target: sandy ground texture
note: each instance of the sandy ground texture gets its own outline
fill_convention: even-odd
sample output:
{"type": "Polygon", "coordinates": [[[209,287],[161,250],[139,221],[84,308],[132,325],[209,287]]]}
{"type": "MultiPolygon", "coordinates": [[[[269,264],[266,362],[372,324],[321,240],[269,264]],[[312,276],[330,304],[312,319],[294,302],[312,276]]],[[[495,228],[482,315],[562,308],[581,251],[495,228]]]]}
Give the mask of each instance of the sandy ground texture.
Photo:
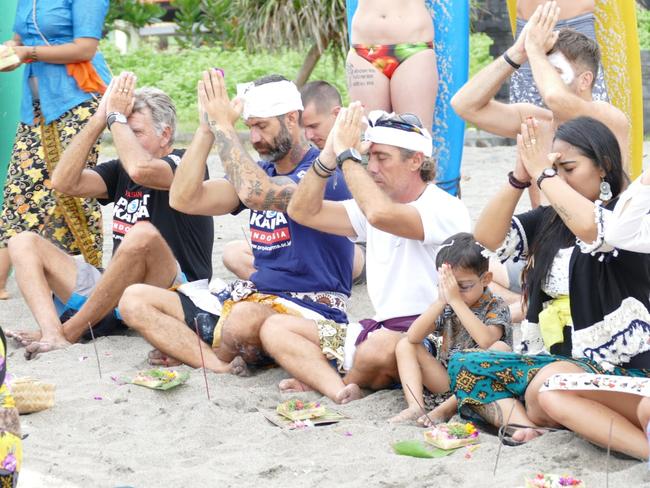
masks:
{"type": "MultiPolygon", "coordinates": [[[[15,376],[29,376],[56,384],[56,402],[53,409],[21,417],[24,432],[30,434],[24,441],[25,460],[20,487],[129,487],[302,486],[387,487],[397,486],[512,487],[523,486],[524,478],[540,471],[568,474],[584,479],[589,487],[606,487],[606,453],[569,432],[550,433],[522,447],[503,447],[496,476],[492,474],[499,442],[495,436],[481,433],[481,446],[469,456],[463,450],[443,459],[419,459],[394,455],[390,444],[398,440],[421,439],[423,430],[413,425],[390,426],[386,420],[405,407],[401,391],[379,391],[338,410],[350,418],[339,424],[289,432],[271,425],[258,410],[271,409],[291,396],[279,394],[277,383],[287,375],[279,367],[245,378],[208,374],[212,402],[207,400],[202,372],[191,369],[188,384],[165,393],[136,386],[119,384],[112,378],[132,375],[146,366],[145,357],[150,348],[140,336],[103,338],[97,341],[103,376],[99,378],[92,344],[81,344],[47,354],[27,363],[21,351],[10,346],[8,356],[9,369],[15,376]]],[[[463,164],[463,198],[475,220],[483,204],[503,182],[514,161],[514,147],[466,148],[463,164]]],[[[609,461],[609,487],[650,486],[648,464],[613,456],[609,461]]],[[[224,243],[241,237],[246,215],[217,217],[213,260],[216,277],[230,278],[219,260],[224,243]]],[[[0,324],[4,329],[35,328],[34,320],[22,301],[12,277],[8,286],[13,298],[0,304],[0,324]]],[[[373,315],[364,285],[354,289],[350,310],[352,320],[373,315]]],[[[211,159],[211,174],[221,174],[216,158],[211,159]]],[[[313,393],[300,395],[307,399],[320,399],[319,395],[313,393]]],[[[105,218],[105,228],[110,230],[110,218],[105,218]]]]}

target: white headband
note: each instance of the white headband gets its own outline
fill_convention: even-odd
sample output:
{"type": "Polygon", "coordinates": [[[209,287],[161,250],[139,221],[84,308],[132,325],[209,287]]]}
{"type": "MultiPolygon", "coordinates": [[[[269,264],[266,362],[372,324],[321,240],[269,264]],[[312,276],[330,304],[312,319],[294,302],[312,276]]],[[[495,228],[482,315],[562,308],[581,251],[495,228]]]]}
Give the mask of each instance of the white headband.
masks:
{"type": "MultiPolygon", "coordinates": [[[[422,127],[417,129],[423,133],[404,130],[397,128],[385,126],[373,126],[369,125],[365,133],[365,139],[370,142],[395,146],[409,150],[423,153],[426,157],[431,157],[433,148],[432,139],[428,131],[422,127]]],[[[389,116],[394,116],[394,114],[383,113],[389,116]]],[[[375,120],[380,118],[376,116],[375,120]]]]}
{"type": "Polygon", "coordinates": [[[246,120],[251,117],[257,117],[264,118],[282,115],[297,110],[303,110],[303,106],[300,93],[294,83],[283,79],[282,81],[272,82],[256,86],[252,83],[237,84],[237,94],[244,102],[243,118],[246,120]]]}

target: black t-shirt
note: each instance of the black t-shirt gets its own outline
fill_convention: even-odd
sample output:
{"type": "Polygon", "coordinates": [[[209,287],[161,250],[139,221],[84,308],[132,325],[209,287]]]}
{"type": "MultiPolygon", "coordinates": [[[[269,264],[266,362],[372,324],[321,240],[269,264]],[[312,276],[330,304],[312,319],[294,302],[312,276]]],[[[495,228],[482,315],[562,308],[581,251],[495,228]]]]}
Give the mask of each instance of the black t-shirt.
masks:
{"type": "MultiPolygon", "coordinates": [[[[107,188],[108,198],[100,201],[103,206],[114,202],[113,217],[113,254],[117,249],[125,235],[138,221],[149,221],[157,228],[170,247],[189,281],[211,278],[211,255],[214,237],[214,226],[212,217],[189,215],[176,211],[169,206],[169,191],[146,188],[133,182],[118,160],[111,160],[93,168],[103,179],[107,188]]],[[[175,150],[162,159],[168,163],[174,173],[185,150],[175,150]]],[[[209,177],[206,170],[205,178],[209,177]]]]}

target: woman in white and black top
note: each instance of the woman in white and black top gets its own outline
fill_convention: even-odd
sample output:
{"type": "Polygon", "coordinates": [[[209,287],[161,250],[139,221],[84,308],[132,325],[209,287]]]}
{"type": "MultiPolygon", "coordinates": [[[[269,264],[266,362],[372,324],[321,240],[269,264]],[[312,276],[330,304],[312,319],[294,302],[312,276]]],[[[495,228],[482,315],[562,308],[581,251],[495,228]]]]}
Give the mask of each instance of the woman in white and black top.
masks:
{"type": "Polygon", "coordinates": [[[612,448],[639,457],[647,457],[648,451],[639,422],[627,413],[635,411],[640,399],[628,394],[612,405],[606,396],[598,404],[585,400],[590,394],[559,391],[538,394],[546,379],[558,373],[606,373],[622,376],[650,376],[650,343],[646,340],[650,330],[650,255],[615,248],[605,240],[616,198],[626,185],[627,179],[622,168],[620,149],[613,133],[603,124],[591,118],[581,117],[562,124],[554,134],[550,126],[528,119],[518,137],[519,158],[514,172],[509,175],[510,183],[497,194],[484,209],[475,229],[476,239],[503,259],[528,259],[524,275],[524,290],[527,301],[526,321],[522,324],[522,355],[513,353],[466,352],[455,355],[448,366],[453,389],[458,397],[461,413],[466,414],[468,407],[496,426],[518,424],[529,428],[514,430],[512,440],[527,441],[540,434],[539,426],[554,427],[561,425],[579,433],[595,443],[606,445],[610,418],[615,418],[612,448]],[[537,184],[551,205],[518,215],[512,215],[523,190],[531,181],[537,184]]]}

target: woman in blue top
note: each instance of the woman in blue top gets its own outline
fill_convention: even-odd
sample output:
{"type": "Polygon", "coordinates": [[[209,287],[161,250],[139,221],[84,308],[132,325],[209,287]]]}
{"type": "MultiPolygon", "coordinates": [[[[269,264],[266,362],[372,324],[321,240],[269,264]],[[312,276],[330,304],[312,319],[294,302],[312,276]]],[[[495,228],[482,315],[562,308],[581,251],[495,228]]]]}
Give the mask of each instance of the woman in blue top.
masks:
{"type": "MultiPolygon", "coordinates": [[[[110,0],[18,0],[13,39],[4,43],[12,49],[5,51],[4,56],[15,53],[19,60],[1,71],[9,71],[25,65],[22,90],[21,119],[17,132],[4,193],[4,206],[0,215],[0,298],[6,298],[5,285],[9,267],[9,258],[6,248],[8,239],[22,231],[32,231],[46,236],[72,254],[82,254],[84,259],[95,266],[101,266],[102,250],[102,235],[101,214],[98,203],[94,200],[69,197],[51,190],[49,178],[63,150],[71,139],[80,131],[97,107],[97,97],[103,93],[110,79],[109,70],[102,55],[97,50],[110,0]]],[[[97,147],[87,164],[93,167],[97,161],[97,147]]]]}

